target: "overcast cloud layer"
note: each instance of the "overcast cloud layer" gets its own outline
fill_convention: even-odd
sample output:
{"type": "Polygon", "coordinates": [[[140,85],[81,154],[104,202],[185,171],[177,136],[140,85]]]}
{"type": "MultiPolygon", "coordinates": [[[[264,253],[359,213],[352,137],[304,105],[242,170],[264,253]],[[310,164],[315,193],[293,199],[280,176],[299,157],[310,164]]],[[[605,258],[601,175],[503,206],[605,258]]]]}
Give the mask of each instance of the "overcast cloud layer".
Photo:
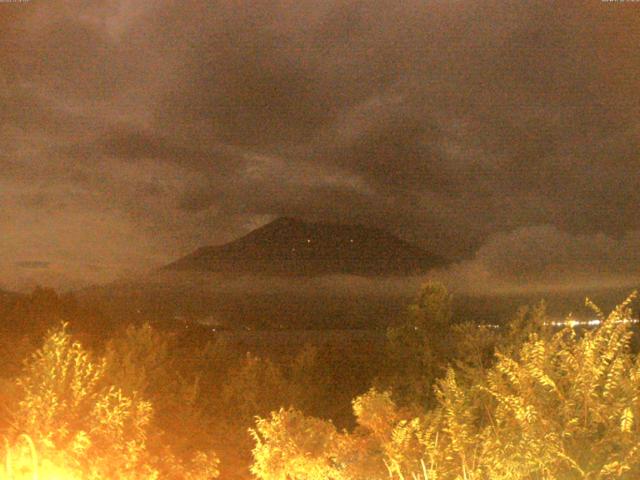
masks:
{"type": "Polygon", "coordinates": [[[27,3],[0,3],[0,272],[5,284],[33,276],[68,285],[106,280],[161,264],[205,244],[223,243],[282,214],[379,226],[493,278],[523,280],[601,273],[633,279],[640,268],[639,159],[640,133],[640,3],[590,0],[576,2],[464,1],[306,1],[32,0],[27,3]]]}

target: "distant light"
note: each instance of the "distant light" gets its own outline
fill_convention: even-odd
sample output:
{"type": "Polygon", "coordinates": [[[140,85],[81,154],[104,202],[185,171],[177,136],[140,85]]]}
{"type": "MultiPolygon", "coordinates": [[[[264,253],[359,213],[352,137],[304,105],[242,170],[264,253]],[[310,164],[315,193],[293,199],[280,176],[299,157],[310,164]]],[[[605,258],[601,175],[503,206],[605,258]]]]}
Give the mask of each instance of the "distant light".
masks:
{"type": "Polygon", "coordinates": [[[350,243],[353,243],[355,241],[352,239],[350,239],[350,243]]]}
{"type": "Polygon", "coordinates": [[[311,239],[307,239],[307,243],[311,243],[311,239]]]}
{"type": "MultiPolygon", "coordinates": [[[[597,326],[603,323],[602,319],[597,319],[582,320],[570,319],[557,321],[545,322],[544,321],[544,325],[550,325],[556,327],[563,327],[568,326],[572,328],[579,326],[597,326]]],[[[636,324],[640,322],[640,320],[636,318],[625,318],[613,321],[614,324],[624,323],[622,324],[636,324]]]]}

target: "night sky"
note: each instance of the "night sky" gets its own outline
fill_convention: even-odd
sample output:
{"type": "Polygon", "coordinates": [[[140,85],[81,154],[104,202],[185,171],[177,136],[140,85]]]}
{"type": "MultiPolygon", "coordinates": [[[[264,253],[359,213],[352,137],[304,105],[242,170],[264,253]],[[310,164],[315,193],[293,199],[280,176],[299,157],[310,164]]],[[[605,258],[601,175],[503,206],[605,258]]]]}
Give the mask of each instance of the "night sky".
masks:
{"type": "Polygon", "coordinates": [[[166,263],[200,246],[228,241],[281,215],[380,227],[456,262],[451,271],[507,281],[571,281],[576,278],[633,282],[640,270],[640,54],[640,3],[592,0],[552,2],[473,0],[342,1],[324,0],[261,1],[33,0],[0,5],[0,286],[13,286],[30,277],[64,287],[109,280],[166,263]]]}

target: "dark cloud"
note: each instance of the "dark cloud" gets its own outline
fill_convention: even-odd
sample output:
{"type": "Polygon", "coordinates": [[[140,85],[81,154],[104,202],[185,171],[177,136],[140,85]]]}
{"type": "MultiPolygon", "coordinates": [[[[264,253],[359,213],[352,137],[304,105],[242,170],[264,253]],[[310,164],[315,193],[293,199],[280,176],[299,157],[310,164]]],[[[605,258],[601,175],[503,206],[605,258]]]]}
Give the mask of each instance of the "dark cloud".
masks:
{"type": "Polygon", "coordinates": [[[0,5],[0,103],[0,229],[14,233],[0,238],[0,264],[13,265],[22,258],[51,258],[53,267],[73,276],[85,270],[111,276],[128,265],[137,268],[162,262],[201,245],[225,241],[279,215],[362,223],[385,228],[454,260],[472,262],[495,277],[512,278],[515,271],[531,279],[592,265],[632,275],[617,259],[640,226],[634,207],[640,200],[636,179],[639,163],[640,58],[634,50],[640,39],[636,5],[595,1],[579,2],[396,2],[377,0],[197,2],[193,1],[75,0],[58,4],[37,1],[0,5]],[[534,239],[542,245],[555,245],[532,260],[529,248],[513,249],[534,239]],[[92,245],[108,238],[110,247],[92,245]],[[610,242],[609,250],[591,247],[610,242]]]}
{"type": "Polygon", "coordinates": [[[461,262],[445,270],[441,276],[461,290],[487,291],[496,290],[551,290],[555,288],[574,289],[619,287],[636,288],[638,280],[637,273],[640,269],[640,230],[629,231],[624,236],[616,237],[602,233],[592,234],[571,234],[550,225],[540,225],[520,228],[510,232],[492,235],[478,250],[473,259],[461,262]]]}

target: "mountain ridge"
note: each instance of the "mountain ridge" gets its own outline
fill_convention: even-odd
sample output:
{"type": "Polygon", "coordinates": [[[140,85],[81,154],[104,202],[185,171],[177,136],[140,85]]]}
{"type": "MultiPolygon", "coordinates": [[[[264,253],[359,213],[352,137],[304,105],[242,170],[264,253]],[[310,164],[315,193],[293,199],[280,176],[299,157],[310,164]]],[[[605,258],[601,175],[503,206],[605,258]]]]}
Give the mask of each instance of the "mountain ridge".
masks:
{"type": "Polygon", "coordinates": [[[310,223],[294,217],[281,217],[235,240],[219,246],[205,246],[161,268],[161,270],[213,272],[224,273],[253,274],[292,276],[310,276],[330,274],[343,274],[369,276],[404,276],[424,273],[431,269],[446,264],[443,259],[382,230],[366,226],[332,223],[310,223]]]}

